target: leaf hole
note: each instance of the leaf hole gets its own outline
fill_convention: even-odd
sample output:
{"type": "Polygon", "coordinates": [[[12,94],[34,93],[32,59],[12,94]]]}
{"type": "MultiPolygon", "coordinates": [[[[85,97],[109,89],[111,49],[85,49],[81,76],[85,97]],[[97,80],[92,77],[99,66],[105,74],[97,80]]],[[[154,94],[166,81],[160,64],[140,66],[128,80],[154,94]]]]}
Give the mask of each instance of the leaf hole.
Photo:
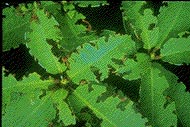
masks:
{"type": "Polygon", "coordinates": [[[118,102],[120,103],[115,107],[121,110],[122,111],[126,110],[125,109],[125,106],[129,103],[126,101],[120,101],[122,102],[118,102]]]}
{"type": "Polygon", "coordinates": [[[97,67],[93,66],[91,66],[90,69],[96,77],[97,80],[100,81],[100,76],[101,78],[102,73],[100,73],[100,71],[97,67]]]}
{"type": "Polygon", "coordinates": [[[85,79],[83,79],[80,81],[80,85],[84,85],[88,83],[85,79]]]}
{"type": "Polygon", "coordinates": [[[145,126],[151,126],[151,122],[149,121],[145,123],[145,126]]]}
{"type": "Polygon", "coordinates": [[[92,84],[88,84],[88,91],[91,92],[95,89],[94,88],[93,89],[92,84]]]}
{"type": "Polygon", "coordinates": [[[42,90],[42,93],[39,97],[39,99],[42,99],[46,94],[46,90],[42,90]]]}
{"type": "Polygon", "coordinates": [[[14,101],[16,102],[20,100],[24,95],[22,92],[12,92],[11,95],[11,99],[9,100],[14,101]]]}
{"type": "Polygon", "coordinates": [[[111,60],[115,63],[119,65],[123,65],[123,61],[118,59],[112,58],[111,60]]]}
{"type": "Polygon", "coordinates": [[[106,91],[99,96],[98,97],[96,102],[98,103],[103,102],[108,98],[112,96],[116,96],[115,89],[116,91],[116,87],[108,86],[107,84],[106,91]]]}
{"type": "Polygon", "coordinates": [[[153,27],[154,29],[156,25],[157,24],[153,23],[149,25],[148,30],[153,30],[153,27]]]}

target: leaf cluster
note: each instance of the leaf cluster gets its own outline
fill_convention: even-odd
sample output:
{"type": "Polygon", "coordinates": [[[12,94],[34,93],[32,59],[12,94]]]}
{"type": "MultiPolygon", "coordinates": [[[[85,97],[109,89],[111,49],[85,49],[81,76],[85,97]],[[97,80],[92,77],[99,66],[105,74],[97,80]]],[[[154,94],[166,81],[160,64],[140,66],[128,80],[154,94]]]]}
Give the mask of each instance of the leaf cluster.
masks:
{"type": "Polygon", "coordinates": [[[130,2],[122,1],[120,9],[122,13],[122,26],[126,32],[122,33],[104,29],[100,32],[95,30],[93,25],[88,20],[77,8],[96,8],[110,5],[105,1],[96,1],[82,2],[78,1],[62,2],[43,1],[24,4],[20,4],[16,7],[11,6],[3,9],[3,41],[3,53],[17,48],[21,45],[25,45],[30,55],[34,60],[45,72],[38,73],[37,68],[34,72],[24,76],[19,80],[4,67],[2,70],[2,125],[5,127],[27,126],[32,127],[60,126],[111,127],[143,127],[147,126],[158,127],[178,127],[176,126],[190,127],[190,93],[184,90],[186,89],[184,82],[178,82],[178,77],[163,66],[163,62],[178,66],[185,64],[189,66],[190,62],[190,2],[166,2],[159,10],[159,14],[155,15],[151,7],[147,7],[147,2],[130,2]],[[115,79],[113,77],[120,77],[115,79]]]}

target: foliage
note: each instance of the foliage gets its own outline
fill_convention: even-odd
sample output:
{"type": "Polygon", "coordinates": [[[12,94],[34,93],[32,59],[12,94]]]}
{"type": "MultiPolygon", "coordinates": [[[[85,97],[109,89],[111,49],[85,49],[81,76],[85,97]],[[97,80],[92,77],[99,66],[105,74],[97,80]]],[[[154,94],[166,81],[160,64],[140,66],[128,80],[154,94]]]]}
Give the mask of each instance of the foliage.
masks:
{"type": "MultiPolygon", "coordinates": [[[[190,110],[190,93],[185,90],[185,84],[179,81],[176,75],[164,67],[164,62],[178,66],[185,64],[190,65],[190,21],[189,17],[190,13],[190,2],[165,2],[166,5],[161,6],[158,15],[154,15],[152,8],[146,6],[148,2],[122,2],[120,8],[122,15],[123,27],[125,31],[124,35],[110,30],[103,29],[101,33],[97,33],[88,21],[88,18],[80,12],[78,8],[96,8],[110,5],[105,1],[96,1],[82,2],[78,1],[70,2],[65,1],[61,2],[33,2],[26,4],[20,4],[16,7],[11,6],[3,9],[3,41],[3,52],[18,48],[20,44],[24,44],[29,50],[29,53],[44,71],[39,74],[37,69],[28,75],[27,74],[20,79],[16,79],[14,75],[3,66],[2,75],[2,125],[5,127],[9,126],[14,127],[27,126],[36,127],[40,126],[44,127],[49,126],[82,126],[91,127],[95,126],[110,127],[143,127],[147,126],[158,127],[178,127],[176,126],[190,127],[190,122],[189,118],[190,110]],[[117,75],[127,82],[126,84],[120,84],[116,81],[110,84],[106,81],[110,79],[110,75],[117,75]],[[139,89],[135,86],[126,93],[125,90],[134,81],[139,81],[139,89]],[[138,96],[138,100],[134,101],[130,95],[134,96],[134,94],[138,96]]],[[[20,66],[15,63],[15,66],[20,66]]]]}

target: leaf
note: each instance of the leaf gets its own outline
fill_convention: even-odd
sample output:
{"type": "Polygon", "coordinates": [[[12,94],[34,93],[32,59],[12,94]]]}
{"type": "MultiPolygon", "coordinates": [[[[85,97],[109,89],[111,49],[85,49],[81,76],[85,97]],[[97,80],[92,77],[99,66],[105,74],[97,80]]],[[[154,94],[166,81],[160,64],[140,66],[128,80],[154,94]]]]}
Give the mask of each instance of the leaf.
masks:
{"type": "Polygon", "coordinates": [[[116,64],[111,60],[116,59],[122,59],[126,54],[129,55],[134,54],[132,53],[136,52],[134,43],[131,39],[130,36],[125,35],[123,36],[116,35],[115,37],[111,36],[108,41],[109,42],[105,42],[104,37],[100,38],[99,39],[94,47],[87,43],[83,45],[83,48],[81,47],[78,48],[78,53],[73,53],[69,59],[70,66],[70,70],[67,71],[68,76],[70,77],[73,82],[78,83],[82,80],[84,79],[88,81],[97,81],[95,76],[91,70],[92,66],[98,68],[101,74],[100,80],[102,80],[109,76],[108,75],[109,70],[108,69],[108,65],[115,66],[116,68],[116,64]]]}
{"type": "Polygon", "coordinates": [[[138,17],[139,19],[140,14],[139,12],[142,7],[145,3],[146,2],[140,1],[122,1],[122,5],[121,9],[124,10],[122,14],[124,19],[127,20],[132,20],[137,21],[138,17]]]}
{"type": "Polygon", "coordinates": [[[150,28],[152,29],[148,28],[152,26],[150,25],[157,25],[157,18],[154,16],[153,15],[151,10],[150,9],[146,9],[145,11],[144,9],[144,15],[140,15],[135,24],[137,28],[141,29],[142,31],[141,36],[142,40],[144,43],[144,48],[146,49],[150,49],[156,46],[158,37],[159,29],[158,27],[154,28],[150,28]]]}
{"type": "Polygon", "coordinates": [[[189,64],[190,62],[190,37],[186,38],[172,38],[167,41],[163,46],[163,49],[162,47],[160,51],[161,53],[161,59],[166,62],[168,62],[172,64],[181,64],[185,63],[189,64]]]}
{"type": "MultiPolygon", "coordinates": [[[[89,41],[96,40],[98,37],[92,32],[86,33],[87,28],[86,30],[85,26],[81,25],[82,24],[77,24],[79,20],[85,19],[85,16],[80,13],[78,13],[75,9],[74,5],[67,3],[69,4],[64,4],[63,9],[66,11],[64,12],[62,11],[60,5],[54,3],[53,2],[51,6],[46,6],[45,9],[46,9],[51,13],[52,13],[55,18],[60,25],[60,29],[62,34],[62,41],[61,39],[60,44],[67,52],[71,52],[73,51],[80,45],[84,43],[91,42],[89,41]]],[[[46,1],[45,3],[47,3],[46,1]]]]}
{"type": "Polygon", "coordinates": [[[24,77],[22,81],[16,81],[16,80],[13,76],[5,77],[3,75],[3,112],[4,116],[3,117],[5,126],[24,126],[22,125],[31,126],[47,126],[55,116],[55,110],[53,107],[53,103],[58,103],[57,107],[59,110],[59,119],[62,120],[65,125],[75,124],[75,118],[72,114],[67,104],[62,100],[65,99],[68,93],[67,91],[62,89],[58,90],[54,93],[55,92],[48,92],[44,98],[43,96],[41,100],[39,97],[42,93],[39,91],[42,89],[47,89],[49,85],[51,85],[55,82],[52,80],[47,80],[43,81],[39,78],[41,77],[35,73],[29,75],[29,77],[25,78],[24,77]],[[17,95],[16,97],[16,93],[22,93],[17,95]],[[17,112],[21,112],[22,113],[17,113],[17,112]],[[40,117],[40,121],[38,117],[40,117]],[[38,122],[40,123],[35,123],[38,122]]]}
{"type": "Polygon", "coordinates": [[[30,16],[29,14],[25,14],[24,16],[19,15],[19,14],[16,10],[16,9],[11,6],[12,7],[3,9],[3,15],[5,15],[5,18],[3,18],[3,36],[3,51],[7,51],[11,49],[12,48],[16,48],[20,45],[18,44],[25,44],[26,40],[25,36],[28,31],[29,33],[30,28],[29,27],[29,22],[30,16]]]}
{"type": "Polygon", "coordinates": [[[165,74],[168,81],[170,85],[170,87],[166,90],[164,92],[165,96],[167,96],[167,101],[168,99],[169,104],[174,104],[171,102],[174,102],[176,109],[176,113],[180,122],[183,126],[184,127],[188,127],[190,124],[189,116],[190,112],[190,93],[185,91],[185,86],[182,82],[178,83],[178,77],[174,74],[170,72],[165,70],[164,73],[165,74]]]}
{"type": "Polygon", "coordinates": [[[160,12],[159,16],[158,14],[158,19],[159,35],[158,44],[159,47],[165,43],[169,38],[173,37],[177,37],[178,33],[182,32],[186,30],[190,29],[190,16],[187,15],[190,15],[190,7],[189,9],[190,3],[188,2],[181,2],[177,1],[179,2],[168,2],[167,1],[168,5],[167,7],[161,7],[160,12]]]}
{"type": "Polygon", "coordinates": [[[49,85],[53,84],[53,80],[44,80],[46,81],[41,80],[39,75],[36,73],[32,73],[34,74],[31,74],[27,77],[23,78],[23,80],[22,81],[18,81],[11,75],[7,77],[3,76],[2,78],[2,82],[3,98],[3,104],[8,105],[9,105],[11,98],[11,93],[16,92],[26,93],[30,93],[32,91],[43,89],[47,89],[49,85]]]}
{"type": "Polygon", "coordinates": [[[130,80],[135,80],[140,78],[140,73],[139,68],[140,70],[139,66],[140,66],[139,62],[137,62],[132,59],[127,59],[124,64],[125,65],[119,68],[118,67],[118,71],[117,69],[116,72],[123,75],[122,77],[125,79],[130,80]]]}
{"type": "Polygon", "coordinates": [[[55,117],[56,111],[53,107],[53,104],[49,100],[50,96],[46,96],[41,99],[39,99],[39,94],[42,92],[38,91],[35,91],[32,96],[28,94],[26,94],[23,96],[22,96],[20,100],[11,102],[10,106],[7,106],[5,115],[3,115],[2,120],[3,121],[2,126],[7,127],[14,127],[19,126],[17,127],[26,126],[33,126],[31,127],[38,126],[48,126],[48,125],[55,117]]]}
{"type": "Polygon", "coordinates": [[[89,7],[87,6],[91,5],[91,7],[99,7],[101,3],[103,5],[108,5],[107,1],[99,0],[101,1],[75,1],[72,3],[77,4],[78,4],[79,7],[89,7]]]}
{"type": "Polygon", "coordinates": [[[176,108],[177,115],[183,126],[184,127],[189,127],[190,125],[190,121],[189,117],[190,111],[190,93],[185,91],[185,85],[181,83],[178,83],[178,84],[174,86],[174,85],[170,87],[168,95],[172,100],[174,100],[176,108]]]}
{"type": "Polygon", "coordinates": [[[136,126],[140,126],[144,127],[145,125],[146,119],[142,119],[140,114],[135,113],[135,112],[132,106],[132,101],[128,100],[128,103],[125,110],[123,111],[122,111],[119,109],[117,109],[117,106],[120,101],[116,96],[116,98],[110,97],[106,100],[103,102],[97,102],[97,97],[101,95],[102,93],[106,91],[106,87],[98,85],[92,85],[93,91],[89,92],[88,91],[88,86],[86,85],[82,86],[79,86],[73,93],[74,97],[75,96],[81,101],[96,114],[98,118],[102,119],[103,121],[101,124],[102,127],[116,127],[116,126],[120,127],[124,127],[129,126],[129,127],[136,126]]]}
{"type": "Polygon", "coordinates": [[[31,41],[27,43],[27,47],[31,49],[29,51],[31,55],[32,55],[36,58],[41,66],[46,69],[46,71],[52,74],[55,74],[63,72],[66,68],[64,64],[62,64],[59,62],[57,57],[55,57],[51,50],[52,46],[47,43],[47,39],[51,39],[55,41],[59,41],[60,37],[59,32],[60,32],[58,28],[55,27],[58,25],[59,25],[55,19],[53,17],[49,18],[48,18],[44,12],[44,10],[38,10],[37,8],[34,15],[36,15],[38,19],[38,21],[32,21],[30,27],[33,31],[28,35],[28,37],[30,40],[31,41]]]}
{"type": "Polygon", "coordinates": [[[138,1],[139,2],[133,1],[134,2],[130,1],[122,1],[122,7],[120,9],[122,12],[123,24],[125,31],[125,32],[130,31],[129,27],[127,27],[127,22],[130,22],[130,24],[132,27],[131,31],[132,31],[136,32],[134,33],[137,34],[136,31],[137,29],[135,25],[136,21],[138,21],[139,17],[141,16],[140,11],[142,7],[145,3],[146,2],[142,2],[138,1]]]}
{"type": "Polygon", "coordinates": [[[189,117],[190,111],[190,94],[189,92],[185,92],[185,86],[183,84],[179,84],[176,89],[176,92],[173,93],[177,93],[172,97],[174,97],[175,105],[176,105],[177,115],[181,122],[184,127],[186,127],[190,126],[190,121],[189,117]]]}
{"type": "Polygon", "coordinates": [[[173,112],[175,109],[175,105],[173,104],[169,105],[168,107],[164,108],[164,105],[166,101],[165,96],[164,98],[163,93],[169,86],[169,84],[165,76],[164,75],[164,68],[163,68],[158,64],[154,63],[150,63],[149,60],[150,58],[144,54],[138,54],[137,56],[137,60],[141,61],[142,60],[141,70],[140,71],[144,73],[141,73],[141,77],[140,96],[140,106],[142,114],[149,119],[150,125],[155,126],[153,127],[160,126],[168,127],[171,126],[176,126],[177,124],[177,118],[173,113],[173,112]],[[144,64],[143,62],[144,60],[144,64]]]}
{"type": "MultiPolygon", "coordinates": [[[[154,16],[153,15],[151,10],[149,9],[145,9],[142,16],[141,12],[140,14],[142,8],[145,3],[146,2],[139,2],[141,1],[135,2],[127,1],[129,2],[124,1],[123,3],[122,1],[122,9],[124,10],[123,15],[124,20],[129,21],[130,21],[133,26],[135,30],[141,30],[141,38],[144,43],[144,48],[146,49],[150,49],[156,46],[159,32],[159,28],[158,27],[154,27],[152,28],[151,29],[152,25],[157,25],[157,18],[154,16]]],[[[125,27],[125,22],[124,25],[125,27]]]]}
{"type": "Polygon", "coordinates": [[[74,116],[73,116],[71,111],[68,105],[68,104],[63,100],[67,97],[68,93],[66,90],[62,89],[58,90],[54,93],[54,94],[52,98],[54,103],[57,103],[58,104],[57,107],[59,110],[59,120],[62,120],[65,126],[71,125],[72,124],[76,124],[76,121],[74,116]]]}

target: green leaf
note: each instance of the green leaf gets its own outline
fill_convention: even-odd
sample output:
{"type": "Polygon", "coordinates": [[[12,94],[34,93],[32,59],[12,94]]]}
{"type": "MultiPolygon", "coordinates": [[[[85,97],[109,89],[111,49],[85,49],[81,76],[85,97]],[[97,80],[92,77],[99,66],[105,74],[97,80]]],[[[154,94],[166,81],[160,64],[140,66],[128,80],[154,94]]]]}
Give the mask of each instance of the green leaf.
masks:
{"type": "Polygon", "coordinates": [[[158,27],[154,28],[148,28],[151,27],[152,24],[157,25],[157,18],[154,16],[153,15],[151,10],[150,9],[146,9],[145,11],[144,9],[144,15],[140,15],[135,24],[137,28],[141,29],[142,31],[141,36],[142,40],[144,43],[144,48],[146,49],[150,49],[156,46],[158,37],[159,30],[158,27]]]}
{"type": "Polygon", "coordinates": [[[106,87],[97,85],[92,85],[93,91],[89,92],[88,91],[88,86],[86,85],[84,86],[79,86],[73,93],[74,97],[75,96],[81,101],[96,114],[98,118],[102,119],[103,121],[101,124],[102,127],[116,127],[116,126],[120,127],[124,127],[128,126],[131,127],[135,126],[144,127],[145,125],[146,119],[142,119],[140,114],[136,113],[135,112],[132,105],[133,105],[132,101],[128,100],[127,99],[128,103],[125,108],[127,108],[123,111],[122,111],[119,109],[117,109],[117,106],[120,101],[119,98],[115,97],[116,98],[110,97],[106,100],[103,102],[97,102],[97,97],[101,95],[102,93],[106,91],[106,87]]]}
{"type": "Polygon", "coordinates": [[[11,7],[9,8],[7,8],[3,9],[3,15],[5,15],[5,18],[3,18],[3,36],[3,51],[7,51],[11,49],[12,48],[16,48],[20,45],[18,44],[25,44],[26,40],[26,33],[29,32],[30,29],[29,26],[30,15],[28,14],[26,14],[23,16],[17,12],[15,8],[11,7]]]}
{"type": "Polygon", "coordinates": [[[185,85],[183,83],[179,83],[176,85],[174,85],[170,87],[168,96],[173,100],[174,100],[176,108],[176,111],[177,115],[183,126],[184,127],[189,127],[190,125],[190,121],[189,117],[190,111],[190,93],[185,91],[185,85]]]}
{"type": "Polygon", "coordinates": [[[123,16],[124,19],[130,21],[135,27],[135,29],[141,30],[141,36],[142,40],[144,43],[144,48],[146,49],[150,49],[155,46],[156,46],[157,42],[158,34],[159,30],[156,26],[156,28],[151,28],[150,30],[150,25],[154,24],[155,26],[157,23],[157,18],[154,16],[153,15],[151,10],[149,9],[145,9],[143,14],[144,15],[140,14],[140,10],[145,3],[146,2],[131,2],[127,1],[129,2],[122,2],[122,8],[120,9],[124,9],[123,16]]]}
{"type": "Polygon", "coordinates": [[[135,80],[140,78],[140,73],[139,68],[140,70],[139,65],[140,65],[139,62],[137,62],[132,59],[127,59],[124,64],[125,65],[119,68],[118,67],[118,71],[117,69],[116,72],[123,75],[122,77],[125,79],[130,80],[135,80]]]}
{"type": "MultiPolygon", "coordinates": [[[[151,10],[149,9],[145,9],[142,16],[141,12],[140,14],[143,4],[144,6],[145,2],[139,2],[141,1],[135,2],[127,1],[129,2],[122,2],[122,9],[124,10],[123,15],[124,20],[129,21],[130,21],[132,25],[134,28],[134,30],[137,30],[140,31],[141,29],[141,38],[144,43],[144,48],[147,49],[151,49],[151,48],[156,46],[159,32],[159,28],[157,27],[154,28],[152,25],[157,25],[157,18],[154,16],[153,15],[151,10]]],[[[136,36],[138,36],[136,32],[136,31],[135,32],[136,36]]],[[[125,27],[125,23],[124,21],[124,25],[125,27]]],[[[127,29],[126,27],[125,29],[127,29]]]]}
{"type": "Polygon", "coordinates": [[[186,38],[172,38],[167,41],[163,46],[163,49],[162,47],[160,51],[161,53],[161,59],[166,62],[168,62],[172,64],[181,64],[185,63],[189,64],[190,62],[190,37],[186,38]]]}
{"type": "Polygon", "coordinates": [[[49,85],[51,85],[55,82],[52,80],[47,80],[43,81],[39,78],[41,77],[35,73],[29,75],[29,77],[25,78],[24,77],[22,81],[16,81],[16,80],[13,76],[3,77],[3,117],[4,121],[3,125],[8,126],[20,126],[26,125],[29,126],[47,126],[55,116],[55,110],[53,107],[53,103],[56,103],[59,110],[59,120],[62,120],[65,125],[75,124],[75,117],[72,115],[68,105],[67,104],[64,100],[67,96],[68,92],[67,91],[62,89],[58,90],[55,92],[48,92],[45,97],[42,97],[42,99],[39,99],[39,96],[42,95],[41,89],[47,89],[49,85]],[[22,113],[17,113],[17,112],[21,112],[22,113]],[[35,123],[35,122],[39,122],[40,123],[35,123]],[[39,119],[38,117],[40,117],[40,121],[39,119]]]}
{"type": "Polygon", "coordinates": [[[179,2],[167,2],[168,4],[168,6],[164,7],[166,6],[161,7],[160,12],[159,16],[158,14],[158,19],[159,35],[158,44],[159,47],[165,43],[169,38],[173,37],[177,37],[178,33],[182,32],[186,30],[190,29],[190,16],[187,15],[190,15],[190,2],[181,2],[177,1],[179,2]]]}
{"type": "Polygon", "coordinates": [[[2,121],[3,121],[2,126],[7,127],[11,127],[32,126],[30,127],[39,126],[48,126],[48,125],[55,117],[56,111],[53,107],[53,105],[51,101],[49,101],[50,97],[50,95],[48,96],[46,96],[41,99],[39,99],[39,96],[41,92],[36,90],[37,91],[33,92],[33,95],[29,94],[24,94],[19,100],[15,100],[11,102],[10,106],[7,106],[6,110],[4,111],[6,112],[4,116],[3,114],[2,121]]]}
{"type": "Polygon", "coordinates": [[[39,75],[36,73],[32,73],[34,74],[30,74],[28,77],[24,77],[22,81],[18,81],[11,75],[7,77],[3,76],[2,78],[2,82],[3,98],[3,104],[8,105],[9,105],[9,104],[11,100],[11,95],[13,92],[30,93],[32,91],[43,89],[47,89],[49,85],[53,84],[53,80],[44,80],[46,81],[41,80],[39,75]]]}
{"type": "Polygon", "coordinates": [[[116,35],[115,37],[112,35],[106,43],[104,37],[98,39],[97,43],[94,47],[87,43],[83,45],[84,46],[78,48],[78,53],[73,53],[69,59],[70,66],[70,70],[67,71],[67,73],[72,80],[73,82],[78,83],[82,80],[93,81],[97,81],[95,76],[91,70],[91,67],[95,67],[98,68],[101,74],[100,80],[102,80],[108,77],[108,71],[109,73],[108,65],[110,65],[116,68],[117,67],[112,60],[115,59],[122,59],[126,54],[129,55],[134,54],[132,53],[136,52],[134,43],[131,39],[130,36],[125,35],[123,36],[116,35]]]}
{"type": "Polygon", "coordinates": [[[169,105],[168,107],[164,108],[164,105],[166,101],[165,96],[164,98],[163,93],[169,86],[169,84],[165,76],[164,75],[164,68],[163,68],[158,64],[154,63],[150,63],[148,59],[150,59],[150,58],[143,54],[139,54],[138,53],[137,58],[139,61],[142,60],[141,70],[139,71],[143,72],[141,75],[140,97],[140,106],[142,114],[149,119],[150,124],[155,127],[157,126],[161,127],[162,125],[163,127],[176,126],[177,124],[177,118],[173,112],[175,109],[175,105],[173,104],[169,105]],[[144,60],[144,64],[143,62],[144,60]]]}
{"type": "Polygon", "coordinates": [[[146,2],[142,2],[138,1],[139,2],[133,1],[134,2],[128,1],[122,1],[122,7],[120,8],[123,12],[122,11],[123,24],[125,31],[125,32],[130,31],[129,27],[127,27],[127,22],[130,22],[130,24],[132,28],[131,30],[133,31],[134,29],[134,32],[137,36],[137,31],[136,31],[137,29],[135,25],[136,21],[139,21],[136,19],[139,19],[140,15],[141,17],[140,11],[142,7],[145,3],[146,2]]]}
{"type": "Polygon", "coordinates": [[[30,42],[27,42],[27,47],[30,48],[30,54],[34,56],[38,61],[41,66],[46,69],[46,71],[52,74],[55,74],[63,72],[66,68],[64,64],[62,64],[59,62],[57,57],[55,57],[51,50],[52,46],[48,44],[47,39],[51,39],[55,41],[59,41],[60,37],[61,38],[59,34],[60,32],[58,28],[57,27],[55,27],[59,25],[55,19],[53,17],[49,18],[48,18],[44,12],[44,10],[40,10],[36,9],[34,15],[36,15],[38,19],[31,22],[30,29],[31,27],[32,31],[28,36],[28,37],[30,40],[30,42]]]}
{"type": "Polygon", "coordinates": [[[67,52],[71,52],[73,51],[80,45],[84,43],[92,41],[97,39],[97,36],[92,32],[86,33],[86,29],[87,30],[85,26],[80,24],[77,24],[77,22],[83,19],[85,19],[85,16],[80,13],[78,13],[75,9],[74,5],[69,3],[65,4],[64,3],[63,10],[64,8],[65,12],[62,11],[60,5],[54,3],[53,2],[51,6],[46,6],[45,9],[46,9],[51,13],[52,13],[55,18],[60,25],[60,29],[62,34],[62,41],[61,39],[60,44],[67,52]]]}
{"type": "Polygon", "coordinates": [[[58,104],[57,107],[59,110],[59,120],[62,120],[65,126],[71,125],[72,124],[76,124],[76,121],[74,116],[73,116],[71,111],[68,105],[68,104],[63,100],[67,97],[68,93],[66,90],[62,89],[58,90],[54,93],[54,94],[52,98],[54,103],[57,103],[58,104]]]}
{"type": "Polygon", "coordinates": [[[142,7],[145,3],[144,1],[137,1],[139,2],[135,1],[122,1],[122,5],[121,9],[124,10],[123,13],[123,18],[126,20],[133,20],[137,21],[137,20],[141,14],[139,12],[142,7]]]}
{"type": "Polygon", "coordinates": [[[101,1],[75,1],[72,3],[77,4],[78,4],[79,7],[89,7],[87,6],[91,5],[91,7],[99,7],[101,3],[103,5],[108,5],[107,1],[99,0],[101,1]]]}
{"type": "MultiPolygon", "coordinates": [[[[72,9],[67,12],[66,15],[62,16],[59,16],[59,20],[57,20],[58,22],[60,21],[61,28],[60,28],[62,32],[63,38],[61,43],[63,47],[70,51],[71,51],[75,50],[78,46],[86,42],[89,42],[90,40],[90,38],[86,38],[88,37],[82,35],[85,35],[86,27],[82,25],[76,24],[78,20],[86,19],[85,18],[85,16],[80,13],[79,14],[76,10],[72,9]]],[[[66,6],[65,4],[64,8],[66,6]]]]}

